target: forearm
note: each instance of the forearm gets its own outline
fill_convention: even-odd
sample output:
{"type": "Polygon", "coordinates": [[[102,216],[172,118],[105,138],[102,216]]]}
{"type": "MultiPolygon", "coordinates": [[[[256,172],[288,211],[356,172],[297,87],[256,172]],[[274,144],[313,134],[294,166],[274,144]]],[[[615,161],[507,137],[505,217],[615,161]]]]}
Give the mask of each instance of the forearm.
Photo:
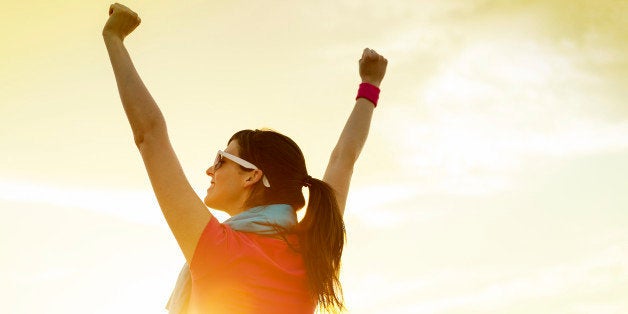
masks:
{"type": "Polygon", "coordinates": [[[379,96],[379,87],[385,73],[387,60],[373,50],[366,48],[363,52],[362,58],[359,61],[359,70],[362,83],[359,88],[355,106],[342,132],[338,142],[332,153],[330,162],[339,162],[345,166],[352,166],[356,162],[367,139],[373,112],[379,96]]]}
{"type": "Polygon", "coordinates": [[[119,93],[123,106],[133,132],[135,143],[139,145],[144,140],[144,136],[150,132],[161,131],[165,131],[165,121],[162,114],[157,105],[142,81],[133,64],[129,54],[122,40],[107,36],[103,36],[108,52],[116,80],[119,93]]]}
{"type": "Polygon", "coordinates": [[[355,163],[357,160],[367,139],[374,108],[373,104],[368,100],[364,98],[358,98],[353,110],[348,119],[341,134],[337,144],[332,153],[332,158],[342,159],[346,162],[355,163]]]}

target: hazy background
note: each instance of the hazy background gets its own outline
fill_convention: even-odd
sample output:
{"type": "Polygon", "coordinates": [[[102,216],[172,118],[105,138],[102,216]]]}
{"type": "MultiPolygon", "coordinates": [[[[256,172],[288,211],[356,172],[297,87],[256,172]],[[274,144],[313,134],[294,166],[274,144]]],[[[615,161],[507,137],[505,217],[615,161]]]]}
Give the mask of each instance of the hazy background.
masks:
{"type": "MultiPolygon", "coordinates": [[[[292,137],[305,153],[311,175],[321,178],[329,155],[353,105],[359,81],[358,61],[365,46],[373,48],[390,60],[368,142],[356,169],[346,215],[348,238],[341,276],[350,313],[628,313],[628,0],[557,1],[364,1],[128,1],[122,3],[139,13],[143,23],[125,40],[138,71],[167,118],[172,143],[194,188],[203,194],[210,182],[204,171],[234,131],[246,128],[271,127],[292,137]]],[[[110,1],[2,1],[0,13],[0,183],[0,292],[5,313],[165,313],[164,306],[184,260],[159,210],[124,115],[101,34],[110,1]]]]}

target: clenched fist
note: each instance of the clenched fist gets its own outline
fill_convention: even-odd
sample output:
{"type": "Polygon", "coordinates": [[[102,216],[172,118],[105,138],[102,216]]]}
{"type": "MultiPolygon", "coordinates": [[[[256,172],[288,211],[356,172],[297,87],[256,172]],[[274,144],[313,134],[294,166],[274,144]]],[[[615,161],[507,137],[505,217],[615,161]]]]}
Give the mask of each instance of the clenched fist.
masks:
{"type": "Polygon", "coordinates": [[[104,37],[110,36],[122,40],[128,35],[140,24],[141,20],[138,15],[127,7],[121,4],[115,3],[110,6],[109,11],[109,17],[103,29],[102,33],[104,37]]]}
{"type": "Polygon", "coordinates": [[[386,71],[387,63],[387,59],[386,59],[373,50],[365,47],[362,57],[359,61],[359,73],[363,83],[364,82],[369,83],[378,87],[383,79],[386,71]]]}

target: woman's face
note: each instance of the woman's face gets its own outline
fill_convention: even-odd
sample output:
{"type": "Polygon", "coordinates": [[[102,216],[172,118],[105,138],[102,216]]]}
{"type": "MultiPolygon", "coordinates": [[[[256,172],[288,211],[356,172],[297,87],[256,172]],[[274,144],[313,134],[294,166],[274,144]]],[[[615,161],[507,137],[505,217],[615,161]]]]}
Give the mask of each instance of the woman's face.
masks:
{"type": "MultiPolygon", "coordinates": [[[[204,200],[205,205],[211,208],[224,211],[232,215],[241,210],[247,197],[246,192],[245,183],[249,174],[247,171],[242,170],[238,164],[228,159],[223,157],[219,168],[215,170],[215,164],[208,168],[206,172],[211,178],[211,183],[204,200]]],[[[224,151],[235,156],[239,156],[239,148],[237,140],[232,140],[224,151]]]]}

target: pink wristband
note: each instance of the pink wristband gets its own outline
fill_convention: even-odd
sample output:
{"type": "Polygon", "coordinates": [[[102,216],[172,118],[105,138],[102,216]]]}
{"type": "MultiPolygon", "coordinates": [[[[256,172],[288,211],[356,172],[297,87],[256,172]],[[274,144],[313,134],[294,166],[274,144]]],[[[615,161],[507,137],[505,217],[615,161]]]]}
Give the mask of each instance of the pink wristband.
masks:
{"type": "Polygon", "coordinates": [[[377,106],[378,98],[379,98],[380,90],[379,88],[369,83],[361,83],[359,86],[358,93],[356,97],[356,101],[359,98],[365,98],[373,103],[375,107],[377,106]]]}

